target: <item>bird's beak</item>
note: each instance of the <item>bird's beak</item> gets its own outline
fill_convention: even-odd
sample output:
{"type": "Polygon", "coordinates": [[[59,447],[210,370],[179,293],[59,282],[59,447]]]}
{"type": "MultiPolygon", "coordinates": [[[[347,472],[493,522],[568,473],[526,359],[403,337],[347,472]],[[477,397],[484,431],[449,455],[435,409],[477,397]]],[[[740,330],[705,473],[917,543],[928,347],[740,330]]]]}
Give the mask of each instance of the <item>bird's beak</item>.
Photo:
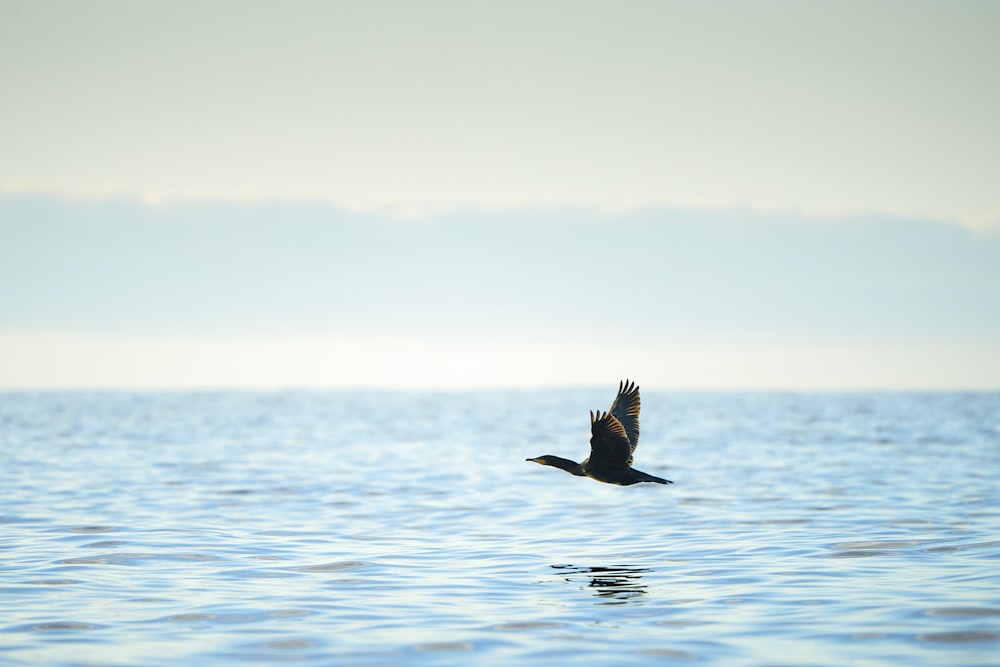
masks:
{"type": "Polygon", "coordinates": [[[539,463],[541,463],[540,457],[536,458],[530,458],[524,459],[527,461],[539,463]]]}

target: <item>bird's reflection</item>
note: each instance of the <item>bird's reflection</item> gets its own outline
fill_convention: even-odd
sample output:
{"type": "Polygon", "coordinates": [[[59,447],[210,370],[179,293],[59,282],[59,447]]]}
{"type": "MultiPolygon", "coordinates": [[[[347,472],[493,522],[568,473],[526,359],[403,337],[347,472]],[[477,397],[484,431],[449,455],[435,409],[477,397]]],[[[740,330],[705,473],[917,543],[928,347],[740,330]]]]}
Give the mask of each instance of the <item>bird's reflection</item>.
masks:
{"type": "Polygon", "coordinates": [[[581,566],[566,564],[552,565],[553,569],[558,570],[567,582],[578,582],[587,581],[588,587],[593,588],[596,596],[608,599],[606,604],[623,604],[634,600],[646,594],[647,588],[642,582],[643,574],[650,571],[648,568],[621,565],[608,567],[600,566],[581,566]]]}

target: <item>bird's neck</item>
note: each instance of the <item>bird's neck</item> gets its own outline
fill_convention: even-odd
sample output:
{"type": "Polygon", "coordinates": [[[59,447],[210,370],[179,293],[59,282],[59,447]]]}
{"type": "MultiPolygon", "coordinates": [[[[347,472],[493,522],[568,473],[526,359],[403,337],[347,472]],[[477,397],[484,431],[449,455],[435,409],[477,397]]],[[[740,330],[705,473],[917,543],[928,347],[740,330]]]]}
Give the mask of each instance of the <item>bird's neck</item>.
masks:
{"type": "Polygon", "coordinates": [[[572,460],[550,455],[547,458],[546,464],[551,466],[556,467],[578,476],[584,476],[585,474],[582,469],[582,465],[572,460]]]}

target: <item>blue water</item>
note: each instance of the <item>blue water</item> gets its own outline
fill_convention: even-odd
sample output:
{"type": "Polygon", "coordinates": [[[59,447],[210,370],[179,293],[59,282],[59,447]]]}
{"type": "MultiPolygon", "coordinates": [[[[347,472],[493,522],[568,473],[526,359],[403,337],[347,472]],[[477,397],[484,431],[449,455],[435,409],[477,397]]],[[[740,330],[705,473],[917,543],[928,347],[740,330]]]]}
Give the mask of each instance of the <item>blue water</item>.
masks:
{"type": "Polygon", "coordinates": [[[732,664],[736,665],[997,665],[1000,653],[1000,394],[690,394],[643,391],[642,434],[635,467],[676,481],[674,485],[609,486],[523,461],[546,452],[581,459],[587,451],[589,409],[607,408],[614,394],[609,390],[448,393],[0,393],[0,665],[554,665],[732,664]]]}

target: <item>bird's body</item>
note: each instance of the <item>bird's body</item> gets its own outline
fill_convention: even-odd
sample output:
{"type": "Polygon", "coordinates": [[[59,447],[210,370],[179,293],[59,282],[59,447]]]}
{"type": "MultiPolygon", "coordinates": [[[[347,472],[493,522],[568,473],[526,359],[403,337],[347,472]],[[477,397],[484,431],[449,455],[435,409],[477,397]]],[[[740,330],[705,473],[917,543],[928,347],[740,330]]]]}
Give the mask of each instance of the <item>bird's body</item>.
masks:
{"type": "Polygon", "coordinates": [[[632,468],[633,454],[638,444],[640,401],[638,387],[626,380],[620,384],[618,393],[608,413],[591,412],[591,455],[581,463],[553,455],[545,455],[525,460],[562,469],[576,476],[585,476],[601,482],[619,485],[628,485],[644,482],[668,484],[673,482],[632,468]]]}

